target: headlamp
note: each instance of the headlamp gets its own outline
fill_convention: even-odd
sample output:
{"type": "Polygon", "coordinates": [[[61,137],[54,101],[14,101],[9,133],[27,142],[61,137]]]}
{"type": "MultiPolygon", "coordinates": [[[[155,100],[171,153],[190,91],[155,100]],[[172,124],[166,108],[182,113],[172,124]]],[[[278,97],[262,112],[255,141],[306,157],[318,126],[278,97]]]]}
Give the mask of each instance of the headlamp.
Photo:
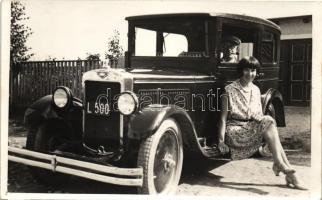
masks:
{"type": "Polygon", "coordinates": [[[53,101],[55,106],[62,109],[62,108],[66,108],[70,103],[72,100],[72,93],[70,89],[66,87],[62,86],[60,86],[55,89],[53,93],[53,101]]]}
{"type": "Polygon", "coordinates": [[[137,110],[138,106],[138,99],[136,95],[132,92],[126,91],[128,92],[122,92],[117,101],[118,108],[120,112],[124,115],[129,115],[133,113],[137,110]]]}

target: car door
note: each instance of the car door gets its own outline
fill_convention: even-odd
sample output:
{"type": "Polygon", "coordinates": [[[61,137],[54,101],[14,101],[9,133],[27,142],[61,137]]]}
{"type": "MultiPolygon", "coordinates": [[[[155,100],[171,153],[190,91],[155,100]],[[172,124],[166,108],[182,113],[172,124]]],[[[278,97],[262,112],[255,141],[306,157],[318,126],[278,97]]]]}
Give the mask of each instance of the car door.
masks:
{"type": "Polygon", "coordinates": [[[258,58],[261,63],[261,67],[258,73],[258,76],[256,80],[257,84],[260,88],[261,89],[261,93],[265,93],[269,88],[273,88],[278,89],[279,79],[279,34],[275,34],[272,32],[268,30],[264,30],[260,32],[259,43],[259,54],[258,58]]]}

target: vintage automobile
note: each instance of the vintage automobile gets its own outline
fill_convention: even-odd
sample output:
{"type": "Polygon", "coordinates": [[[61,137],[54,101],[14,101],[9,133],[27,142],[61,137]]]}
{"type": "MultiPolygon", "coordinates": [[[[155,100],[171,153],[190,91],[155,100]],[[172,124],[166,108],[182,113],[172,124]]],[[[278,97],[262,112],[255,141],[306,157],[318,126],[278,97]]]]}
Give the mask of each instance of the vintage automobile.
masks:
{"type": "Polygon", "coordinates": [[[263,111],[273,116],[279,126],[285,126],[283,102],[282,96],[278,90],[279,84],[279,67],[280,29],[276,24],[267,20],[243,15],[208,13],[183,13],[179,14],[164,14],[127,17],[128,25],[128,50],[125,54],[125,70],[105,67],[84,73],[82,81],[84,99],[75,98],[70,89],[63,86],[56,88],[53,93],[36,101],[25,111],[25,122],[29,129],[26,150],[9,146],[9,160],[30,165],[31,172],[37,180],[45,184],[62,185],[73,175],[113,184],[138,187],[139,194],[169,194],[175,192],[181,175],[183,159],[209,158],[214,159],[222,156],[215,146],[209,146],[217,142],[217,118],[220,112],[220,97],[224,86],[237,78],[236,63],[222,61],[221,42],[224,37],[231,36],[239,38],[241,42],[238,47],[238,59],[247,56],[255,56],[261,63],[261,68],[255,81],[261,90],[263,111]]]}

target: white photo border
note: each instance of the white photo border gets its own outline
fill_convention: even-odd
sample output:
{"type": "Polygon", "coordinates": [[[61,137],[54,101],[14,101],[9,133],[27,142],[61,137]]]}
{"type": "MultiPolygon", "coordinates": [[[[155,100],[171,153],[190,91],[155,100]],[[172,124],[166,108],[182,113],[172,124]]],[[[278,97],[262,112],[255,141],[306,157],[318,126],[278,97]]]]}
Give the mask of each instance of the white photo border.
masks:
{"type": "MultiPolygon", "coordinates": [[[[5,0],[1,2],[0,41],[1,49],[0,53],[1,94],[0,92],[1,105],[0,109],[1,113],[0,118],[0,124],[1,130],[0,139],[1,143],[0,148],[0,157],[1,161],[0,174],[0,199],[106,199],[107,197],[111,199],[131,199],[135,198],[146,199],[160,199],[160,196],[126,195],[96,194],[59,194],[37,193],[7,193],[8,157],[8,133],[9,83],[9,65],[10,34],[10,0],[5,0]]],[[[311,89],[312,93],[311,108],[311,175],[312,178],[310,190],[311,196],[307,199],[321,199],[321,122],[321,96],[322,90],[321,86],[322,60],[322,24],[321,1],[304,1],[312,4],[312,19],[313,23],[312,31],[313,35],[312,42],[313,46],[312,63],[312,81],[311,89]]],[[[213,199],[213,196],[186,196],[178,195],[174,197],[170,196],[164,198],[194,199],[198,198],[207,199],[213,199]]],[[[237,197],[221,196],[217,199],[229,199],[233,198],[244,199],[249,199],[249,197],[237,197]]],[[[281,199],[277,197],[271,197],[261,196],[260,199],[281,199]]],[[[278,3],[282,1],[275,1],[278,3]]],[[[295,199],[293,197],[289,199],[295,199]]],[[[139,3],[143,1],[138,1],[139,3]]],[[[207,3],[207,1],[202,2],[207,3]]]]}

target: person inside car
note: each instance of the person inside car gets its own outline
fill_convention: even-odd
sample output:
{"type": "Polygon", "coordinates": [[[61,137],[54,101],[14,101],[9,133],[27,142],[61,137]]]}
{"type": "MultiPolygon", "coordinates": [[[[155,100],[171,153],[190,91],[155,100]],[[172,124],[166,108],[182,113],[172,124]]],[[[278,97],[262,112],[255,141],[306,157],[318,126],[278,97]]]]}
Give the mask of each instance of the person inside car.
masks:
{"type": "Polygon", "coordinates": [[[257,152],[260,146],[262,146],[264,141],[268,144],[273,156],[273,171],[277,177],[281,171],[286,175],[285,179],[288,186],[297,189],[307,190],[305,186],[303,186],[296,175],[295,171],[289,162],[284,151],[280,141],[275,120],[271,116],[263,114],[261,102],[261,93],[258,87],[253,82],[254,79],[260,66],[259,61],[254,57],[248,56],[241,59],[237,65],[237,70],[239,78],[225,87],[225,93],[221,97],[222,106],[221,111],[219,125],[219,141],[218,148],[220,152],[225,153],[230,152],[231,160],[237,160],[247,158],[251,156],[257,152]]]}
{"type": "Polygon", "coordinates": [[[221,56],[221,62],[230,63],[237,63],[238,61],[238,54],[237,50],[239,45],[241,44],[241,40],[238,37],[234,36],[230,35],[232,36],[227,36],[222,38],[221,47],[221,53],[220,58],[221,56]]]}

